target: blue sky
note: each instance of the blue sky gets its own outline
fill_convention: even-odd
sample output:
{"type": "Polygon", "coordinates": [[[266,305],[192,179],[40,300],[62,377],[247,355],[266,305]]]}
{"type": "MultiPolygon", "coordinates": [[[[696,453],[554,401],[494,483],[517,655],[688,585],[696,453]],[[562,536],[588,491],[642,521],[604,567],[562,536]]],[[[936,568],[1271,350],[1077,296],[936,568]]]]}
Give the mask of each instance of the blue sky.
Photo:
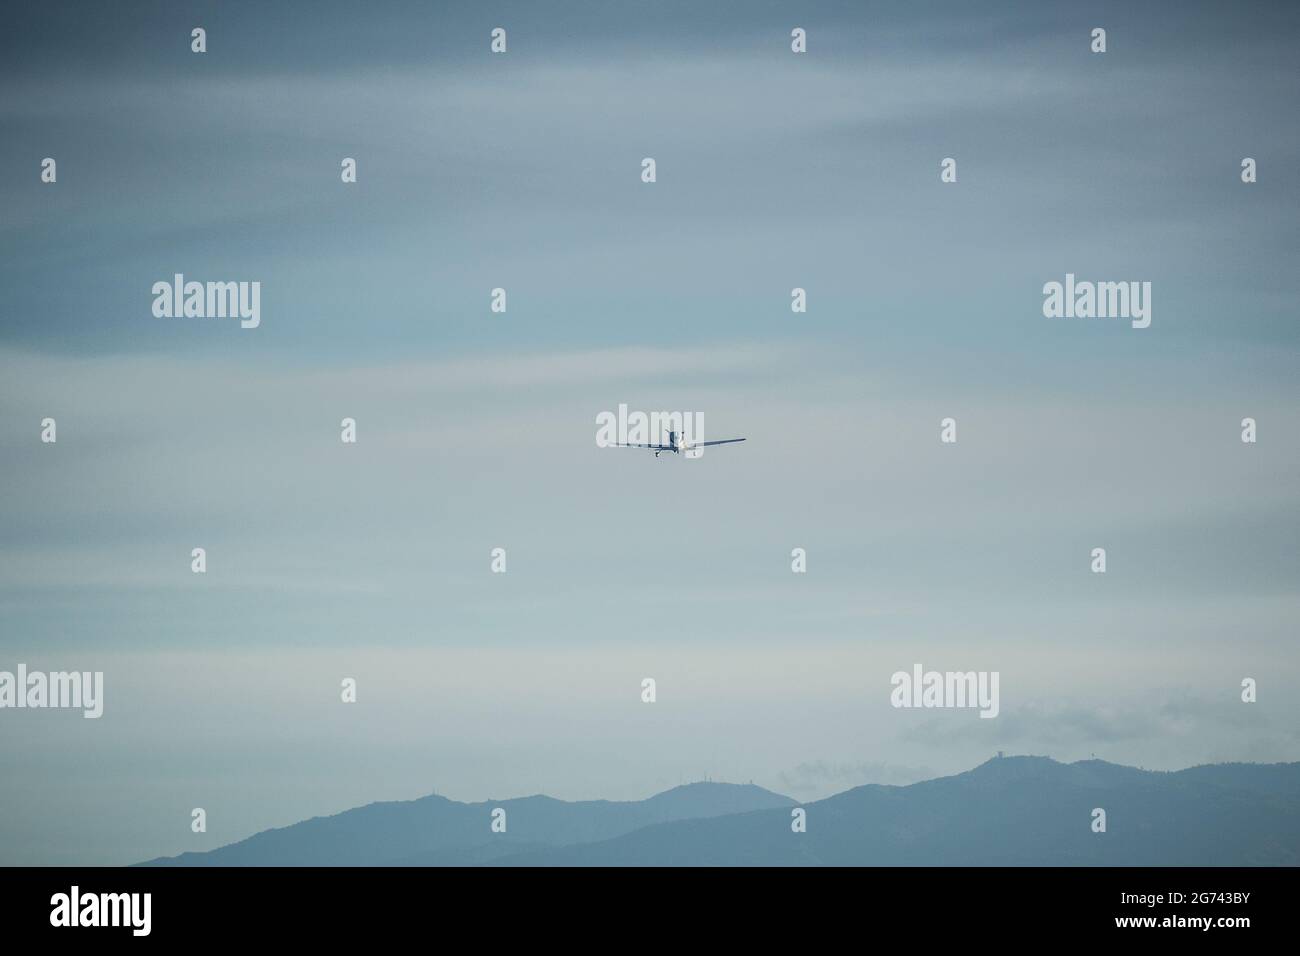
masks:
{"type": "Polygon", "coordinates": [[[0,442],[7,493],[0,501],[0,665],[105,670],[105,715],[0,713],[3,862],[125,862],[226,843],[256,830],[365,802],[424,794],[636,798],[702,775],[760,783],[805,800],[867,781],[898,782],[966,768],[999,749],[1167,767],[1223,759],[1296,760],[1297,432],[1295,8],[1259,3],[1225,18],[1213,5],[724,4],[260,5],[21,6],[1,51],[0,442]],[[703,412],[708,436],[751,439],[689,463],[594,447],[595,415],[623,404],[703,412]],[[1002,715],[891,710],[888,675],[918,662],[941,669],[1001,670],[1002,715]],[[173,275],[262,282],[262,324],[152,317],[150,285],[173,275]],[[1065,276],[1153,283],[1153,324],[1043,318],[1041,286],[1065,276]],[[1238,703],[1243,676],[1261,679],[1259,704],[1238,703]],[[340,677],[359,679],[358,704],[338,703],[340,677]],[[509,54],[487,53],[493,26],[509,30],[509,54]],[[791,27],[809,29],[809,53],[789,53],[791,27]],[[809,574],[790,574],[790,548],[808,549],[809,574]],[[1094,546],[1109,549],[1105,577],[1087,572],[1094,546]],[[189,53],[192,26],[208,28],[208,54],[189,53]],[[42,417],[59,420],[57,445],[37,441],[42,417]],[[1091,27],[1108,29],[1108,53],[1088,53],[1091,27]],[[209,810],[209,834],[189,833],[193,806],[209,810]],[[488,553],[507,547],[509,573],[489,574],[488,553]],[[958,419],[957,445],[937,441],[942,417],[958,419]],[[488,312],[490,289],[508,289],[508,314],[488,312]],[[1259,160],[1259,183],[1240,183],[1241,157],[1259,160]],[[1238,441],[1243,416],[1259,420],[1257,445],[1238,441]],[[42,157],[58,159],[58,184],[38,181],[42,157]],[[343,416],[357,418],[358,444],[338,442],[343,416]],[[343,156],[359,160],[355,186],[338,181],[343,156]],[[639,703],[642,677],[660,682],[656,705],[639,703]],[[209,573],[189,573],[194,546],[208,549],[209,573]],[[809,312],[789,312],[793,286],[808,289],[809,312]],[[640,183],[642,157],[656,157],[659,182],[640,183]],[[958,183],[938,182],[945,156],[958,159],[958,183]]]}

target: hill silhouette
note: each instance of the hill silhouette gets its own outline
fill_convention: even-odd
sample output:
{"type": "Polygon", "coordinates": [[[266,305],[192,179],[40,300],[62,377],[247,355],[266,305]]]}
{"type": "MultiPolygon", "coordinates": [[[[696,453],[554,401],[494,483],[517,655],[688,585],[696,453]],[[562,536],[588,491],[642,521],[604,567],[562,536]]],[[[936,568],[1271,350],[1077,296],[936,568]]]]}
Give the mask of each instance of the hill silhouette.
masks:
{"type": "Polygon", "coordinates": [[[514,854],[496,862],[514,865],[826,865],[920,866],[926,865],[1061,866],[1122,865],[1185,866],[1300,865],[1300,764],[1220,764],[1172,772],[1153,772],[1092,760],[1065,765],[1044,757],[997,757],[965,773],[901,787],[870,784],[806,805],[807,832],[793,833],[788,809],[751,812],[708,821],[683,821],[650,827],[607,841],[514,854]],[[1092,811],[1099,806],[1107,812],[1107,832],[1092,832],[1092,811]]]}
{"type": "Polygon", "coordinates": [[[904,786],[866,785],[805,805],[806,833],[792,832],[792,799],[752,785],[694,783],[637,802],[563,801],[543,796],[466,804],[434,795],[407,802],[379,803],[261,833],[213,851],[153,860],[144,865],[195,866],[252,865],[460,865],[583,866],[637,865],[1072,866],[1107,865],[1202,866],[1300,865],[1300,764],[1208,764],[1174,772],[1150,771],[1094,760],[1063,764],[1045,757],[998,757],[963,773],[904,786]],[[491,810],[499,806],[507,811],[507,832],[491,832],[491,810]],[[1106,833],[1092,832],[1093,808],[1106,810],[1106,833]]]}
{"type": "Polygon", "coordinates": [[[286,827],[264,831],[236,843],[205,852],[193,852],[146,861],[145,866],[350,866],[373,865],[474,865],[523,850],[603,840],[657,823],[792,806],[793,800],[752,785],[703,782],[680,786],[640,801],[561,801],[542,795],[465,804],[432,794],[412,801],[375,803],[327,817],[317,817],[286,827]],[[498,806],[506,810],[506,833],[493,833],[490,827],[492,810],[498,806]]]}

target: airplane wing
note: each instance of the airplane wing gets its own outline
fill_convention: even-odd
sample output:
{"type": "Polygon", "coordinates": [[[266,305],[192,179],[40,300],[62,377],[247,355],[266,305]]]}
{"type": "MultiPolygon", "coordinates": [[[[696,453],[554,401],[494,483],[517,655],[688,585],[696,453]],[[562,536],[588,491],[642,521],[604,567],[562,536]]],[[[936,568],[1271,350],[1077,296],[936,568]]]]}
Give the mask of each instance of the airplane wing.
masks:
{"type": "Polygon", "coordinates": [[[657,450],[671,450],[673,446],[658,444],[624,443],[616,443],[611,447],[630,447],[643,448],[657,450]]]}
{"type": "Polygon", "coordinates": [[[742,442],[746,440],[745,438],[739,438],[735,439],[709,441],[697,443],[689,447],[698,447],[718,445],[730,443],[742,442]]]}

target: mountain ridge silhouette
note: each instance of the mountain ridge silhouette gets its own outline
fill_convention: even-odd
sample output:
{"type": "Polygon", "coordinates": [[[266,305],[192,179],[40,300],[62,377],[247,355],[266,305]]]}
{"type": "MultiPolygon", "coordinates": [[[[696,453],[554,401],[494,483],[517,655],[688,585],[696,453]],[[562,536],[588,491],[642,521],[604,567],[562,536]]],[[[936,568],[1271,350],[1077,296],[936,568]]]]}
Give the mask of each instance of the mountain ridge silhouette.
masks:
{"type": "Polygon", "coordinates": [[[788,813],[762,811],[726,816],[701,827],[699,820],[657,825],[604,842],[515,853],[492,862],[498,865],[615,865],[1066,866],[1203,866],[1300,865],[1300,763],[1202,765],[1177,771],[1151,771],[1095,760],[1063,764],[1046,757],[995,757],[966,772],[903,786],[867,784],[805,805],[808,832],[792,833],[788,813]],[[1092,811],[1106,809],[1107,832],[1092,832],[1092,811]]]}
{"type": "Polygon", "coordinates": [[[1066,764],[1041,756],[998,756],[961,773],[905,785],[866,784],[805,804],[753,785],[704,782],[676,787],[640,801],[563,801],[542,795],[465,804],[432,795],[405,802],[377,803],[261,833],[215,850],[152,860],[140,865],[196,866],[247,865],[545,866],[914,865],[1186,865],[1300,865],[1300,763],[1259,764],[1239,763],[1206,764],[1175,771],[1152,771],[1093,759],[1066,764]],[[507,832],[491,832],[491,809],[506,809],[507,832]],[[792,810],[800,806],[806,814],[806,832],[792,832],[792,810]],[[1095,808],[1106,810],[1106,832],[1093,832],[1095,808]]]}
{"type": "Polygon", "coordinates": [[[256,833],[246,839],[211,850],[156,858],[136,866],[238,866],[465,865],[466,861],[483,862],[529,845],[559,845],[600,840],[649,825],[692,817],[708,817],[754,809],[795,805],[792,799],[750,784],[699,782],[678,786],[639,801],[565,801],[539,794],[515,798],[464,803],[433,794],[406,801],[378,802],[256,833]],[[506,833],[491,831],[491,811],[498,806],[506,810],[506,833]]]}

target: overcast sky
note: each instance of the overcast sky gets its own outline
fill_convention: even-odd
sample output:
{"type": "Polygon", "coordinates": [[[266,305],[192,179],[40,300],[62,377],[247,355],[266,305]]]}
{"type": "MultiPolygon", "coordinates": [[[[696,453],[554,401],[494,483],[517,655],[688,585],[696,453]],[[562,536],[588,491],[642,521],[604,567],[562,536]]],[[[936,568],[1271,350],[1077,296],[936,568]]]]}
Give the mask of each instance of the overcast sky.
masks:
{"type": "Polygon", "coordinates": [[[0,541],[0,669],[104,670],[104,718],[59,711],[0,711],[0,863],[121,863],[224,844],[266,828],[372,801],[424,795],[636,799],[706,774],[813,799],[866,782],[902,783],[969,768],[1000,750],[1173,769],[1209,760],[1300,760],[1298,351],[1295,294],[1300,16],[1293,4],[892,4],[168,4],[20,4],[0,44],[0,541]],[[749,438],[688,462],[595,446],[596,414],[619,407],[703,413],[707,438],[749,438]],[[891,709],[889,675],[913,666],[1001,672],[1001,715],[891,709]],[[261,322],[153,317],[151,285],[181,272],[191,279],[261,281],[261,322]],[[1042,286],[1066,276],[1152,282],[1152,321],[1044,318],[1042,286]],[[1259,703],[1240,703],[1241,678],[1259,679],[1259,703]],[[208,833],[190,833],[190,808],[207,809],[208,833]],[[1091,548],[1107,548],[1107,574],[1089,572],[1091,548]],[[492,548],[507,548],[508,573],[489,573],[492,548]],[[358,680],[358,703],[339,702],[341,678],[358,680]],[[508,30],[508,54],[488,52],[495,26],[508,30]],[[208,53],[190,53],[192,27],[207,28],[208,53]],[[357,419],[357,444],[339,442],[341,418],[357,419]],[[507,314],[488,311],[493,287],[508,290],[507,314]],[[808,53],[790,53],[793,27],[808,29],[808,53]],[[207,575],[189,572],[193,547],[207,549],[207,575]],[[42,418],[58,420],[57,444],[39,442],[42,418]],[[793,547],[808,550],[808,573],[790,573],[793,547]],[[940,444],[939,420],[952,416],[959,441],[940,444]],[[342,158],[357,159],[358,183],[340,182],[342,158]],[[808,313],[790,312],[793,287],[807,289],[808,313]],[[1245,416],[1258,420],[1258,443],[1239,441],[1245,416]],[[1245,156],[1258,160],[1259,182],[1240,182],[1245,156]],[[657,703],[640,702],[642,678],[657,679],[657,703]],[[57,159],[57,184],[39,181],[45,156],[57,159]],[[939,182],[944,157],[957,159],[957,183],[939,182]],[[1088,51],[1096,26],[1107,28],[1107,53],[1088,51]],[[641,183],[642,158],[655,157],[658,182],[641,183]]]}

